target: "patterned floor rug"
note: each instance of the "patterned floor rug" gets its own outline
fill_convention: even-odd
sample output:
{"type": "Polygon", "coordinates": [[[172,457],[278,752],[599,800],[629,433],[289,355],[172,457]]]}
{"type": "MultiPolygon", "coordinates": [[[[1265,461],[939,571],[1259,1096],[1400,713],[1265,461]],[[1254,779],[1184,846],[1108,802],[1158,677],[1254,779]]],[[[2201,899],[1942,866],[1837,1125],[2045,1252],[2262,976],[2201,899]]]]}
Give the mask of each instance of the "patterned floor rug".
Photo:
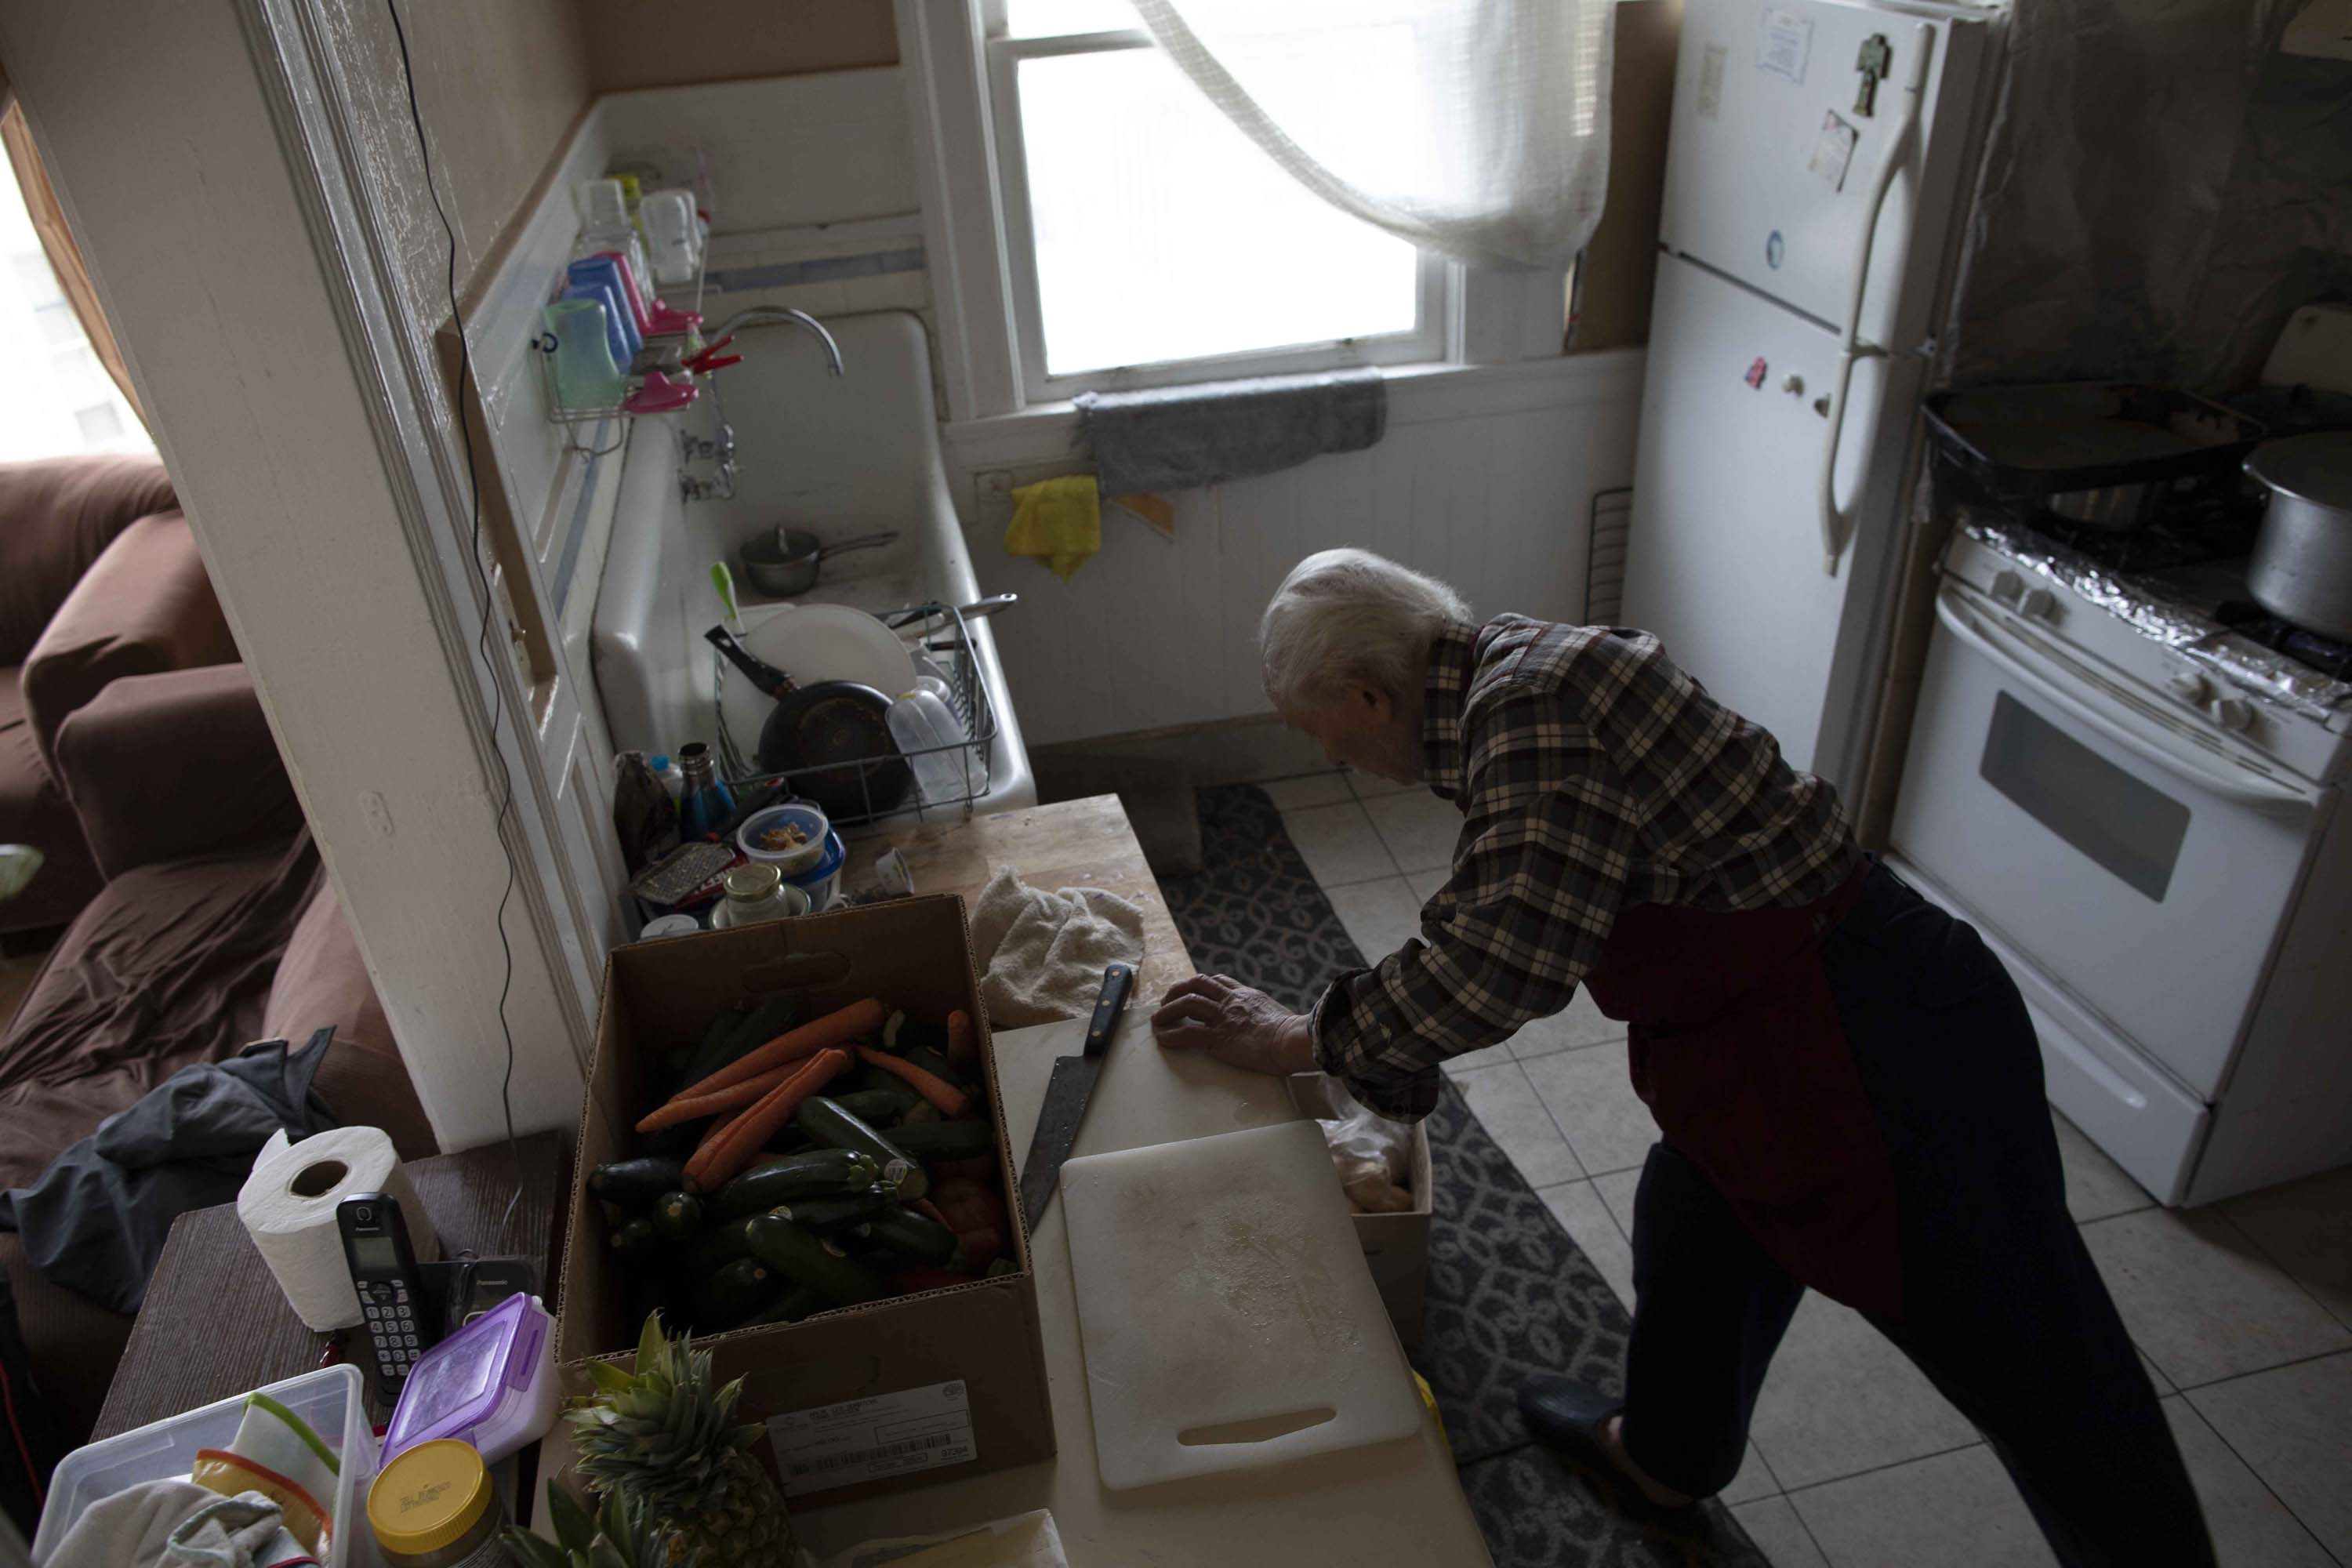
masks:
{"type": "MultiPolygon", "coordinates": [[[[1629,1517],[1611,1479],[1588,1476],[1529,1441],[1514,1405],[1517,1383],[1534,1373],[1563,1370],[1617,1387],[1630,1321],[1608,1284],[1583,1256],[1450,1084],[1429,1125],[1436,1184],[1424,1334],[1415,1364],[1434,1390],[1468,1498],[1498,1568],[1649,1568],[1653,1565],[1766,1567],[1765,1560],[1725,1509],[1710,1501],[1669,1524],[1629,1517]]],[[[1161,886],[1196,967],[1230,975],[1303,1011],[1335,973],[1365,963],[1284,830],[1278,813],[1262,790],[1242,784],[1199,791],[1205,871],[1161,886]]]]}

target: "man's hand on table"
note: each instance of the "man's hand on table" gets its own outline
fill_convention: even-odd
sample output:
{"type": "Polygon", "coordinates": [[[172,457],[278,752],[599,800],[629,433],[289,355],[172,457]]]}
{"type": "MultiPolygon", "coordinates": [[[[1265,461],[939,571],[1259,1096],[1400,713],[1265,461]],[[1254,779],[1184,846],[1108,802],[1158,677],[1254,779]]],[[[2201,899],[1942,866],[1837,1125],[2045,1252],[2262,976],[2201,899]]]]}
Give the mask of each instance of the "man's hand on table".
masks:
{"type": "Polygon", "coordinates": [[[1275,1075],[1318,1072],[1309,1018],[1287,1010],[1267,995],[1223,975],[1208,974],[1181,982],[1168,989],[1151,1020],[1154,1035],[1165,1049],[1202,1051],[1229,1066],[1275,1075]]]}

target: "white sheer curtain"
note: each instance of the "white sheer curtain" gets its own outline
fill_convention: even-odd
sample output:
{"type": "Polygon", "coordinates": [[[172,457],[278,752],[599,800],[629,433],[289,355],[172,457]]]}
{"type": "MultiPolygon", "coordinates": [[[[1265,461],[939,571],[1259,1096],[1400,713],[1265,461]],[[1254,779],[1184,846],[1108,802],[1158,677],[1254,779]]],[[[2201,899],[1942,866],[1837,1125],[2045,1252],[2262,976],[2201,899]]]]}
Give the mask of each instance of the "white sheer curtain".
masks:
{"type": "Polygon", "coordinates": [[[1613,0],[1131,0],[1161,49],[1218,108],[1291,175],[1337,207],[1423,247],[1475,266],[1559,268],[1569,265],[1601,216],[1606,183],[1613,0]]]}

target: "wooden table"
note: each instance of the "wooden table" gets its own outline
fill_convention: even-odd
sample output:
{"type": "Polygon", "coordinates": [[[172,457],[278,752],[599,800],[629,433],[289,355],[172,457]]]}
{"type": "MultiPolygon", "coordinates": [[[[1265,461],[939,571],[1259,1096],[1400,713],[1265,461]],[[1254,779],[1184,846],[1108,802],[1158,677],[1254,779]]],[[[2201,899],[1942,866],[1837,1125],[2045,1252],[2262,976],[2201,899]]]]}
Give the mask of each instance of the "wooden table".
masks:
{"type": "Polygon", "coordinates": [[[1032,887],[1053,891],[1066,886],[1095,887],[1124,897],[1142,909],[1145,949],[1135,994],[1139,1006],[1154,1005],[1166,987],[1196,973],[1121,804],[1113,794],[970,819],[893,824],[854,837],[851,850],[862,867],[890,847],[901,850],[919,893],[959,893],[970,907],[996,868],[1011,866],[1032,887]]]}
{"type": "MultiPolygon", "coordinates": [[[[329,1337],[305,1328],[282,1294],[236,1215],[234,1204],[186,1213],[174,1222],[93,1433],[93,1439],[110,1436],[317,1368],[329,1337]]],[[[405,1167],[447,1256],[467,1247],[488,1256],[528,1256],[548,1281],[570,1152],[569,1137],[550,1131],[520,1139],[522,1195],[503,1232],[500,1228],[515,1190],[514,1156],[504,1142],[410,1163],[405,1167]]],[[[367,1370],[373,1355],[365,1328],[350,1329],[343,1358],[367,1370]]]]}

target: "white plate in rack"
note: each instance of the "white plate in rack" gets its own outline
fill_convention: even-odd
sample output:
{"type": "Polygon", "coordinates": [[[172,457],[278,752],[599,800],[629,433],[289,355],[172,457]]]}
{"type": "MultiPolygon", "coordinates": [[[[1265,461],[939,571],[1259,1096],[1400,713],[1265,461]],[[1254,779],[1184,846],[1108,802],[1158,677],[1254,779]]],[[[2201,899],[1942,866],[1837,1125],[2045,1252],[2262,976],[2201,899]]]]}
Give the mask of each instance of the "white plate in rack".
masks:
{"type": "MultiPolygon", "coordinates": [[[[856,680],[893,698],[913,688],[918,671],[906,644],[877,617],[846,605],[810,604],[779,607],[754,621],[755,611],[744,616],[750,628],[740,642],[755,657],[783,670],[800,686],[828,680],[856,680]]],[[[730,668],[724,684],[722,708],[731,737],[747,758],[756,746],[772,700],[730,668]]]]}

